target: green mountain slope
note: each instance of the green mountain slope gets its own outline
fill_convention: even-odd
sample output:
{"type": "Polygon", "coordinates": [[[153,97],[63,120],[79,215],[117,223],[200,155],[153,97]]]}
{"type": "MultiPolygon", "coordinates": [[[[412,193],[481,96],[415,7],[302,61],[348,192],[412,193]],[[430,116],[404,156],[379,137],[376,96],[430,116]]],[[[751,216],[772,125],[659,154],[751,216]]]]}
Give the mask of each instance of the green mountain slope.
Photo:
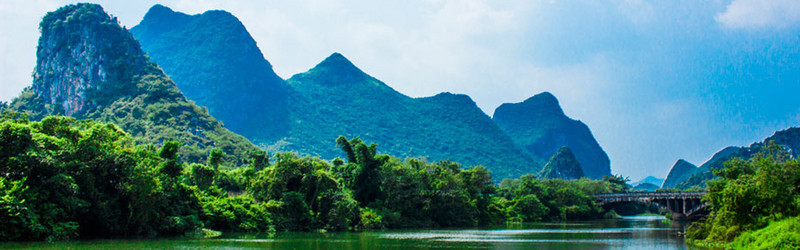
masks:
{"type": "Polygon", "coordinates": [[[680,158],[671,168],[666,178],[660,188],[674,188],[678,184],[684,180],[687,179],[697,171],[698,167],[680,158]]]}
{"type": "Polygon", "coordinates": [[[562,147],[554,154],[543,168],[539,175],[540,179],[578,179],[585,176],[578,161],[572,152],[567,146],[562,147]]]}
{"type": "Polygon", "coordinates": [[[378,144],[381,152],[402,157],[422,156],[434,161],[450,159],[467,165],[483,165],[492,171],[496,180],[515,177],[540,170],[540,166],[533,164],[530,158],[515,145],[468,96],[445,93],[425,98],[411,98],[396,91],[380,81],[364,73],[342,55],[335,53],[307,72],[298,74],[288,80],[292,95],[290,101],[291,110],[300,111],[291,113],[289,134],[272,148],[317,154],[328,159],[342,155],[333,142],[338,135],[349,137],[359,136],[366,141],[372,141],[378,144]]]}
{"type": "Polygon", "coordinates": [[[598,179],[610,175],[610,161],[607,155],[599,145],[586,125],[579,121],[571,119],[565,115],[556,98],[547,92],[536,95],[520,103],[504,103],[495,110],[493,119],[501,129],[507,133],[518,144],[525,148],[530,155],[538,162],[542,164],[562,146],[567,146],[573,151],[587,177],[598,179]]]}
{"type": "Polygon", "coordinates": [[[155,5],[149,10],[140,24],[131,29],[153,61],[157,62],[178,85],[188,99],[208,108],[210,114],[224,122],[227,128],[246,137],[273,140],[285,132],[287,123],[286,96],[287,89],[284,81],[274,73],[271,65],[264,57],[249,33],[236,17],[227,12],[216,10],[192,16],[176,12],[162,5],[155,5]]]}
{"type": "Polygon", "coordinates": [[[535,162],[492,122],[491,118],[481,111],[469,97],[447,93],[425,98],[412,98],[404,95],[358,69],[342,55],[335,53],[308,72],[298,74],[282,83],[276,80],[270,66],[243,27],[232,15],[222,11],[211,11],[198,15],[184,15],[158,5],[150,9],[141,23],[132,29],[152,58],[158,62],[172,78],[181,79],[179,87],[186,92],[189,98],[209,107],[210,112],[221,120],[234,131],[243,135],[258,145],[264,146],[271,152],[289,150],[330,159],[343,156],[334,141],[338,136],[357,137],[379,144],[379,150],[383,153],[404,157],[424,156],[431,161],[450,159],[467,165],[483,165],[493,172],[495,179],[518,177],[525,173],[539,172],[542,165],[535,162]],[[253,86],[225,80],[245,76],[253,81],[260,80],[273,91],[254,90],[253,86]],[[265,104],[246,104],[237,93],[256,96],[256,100],[263,99],[270,100],[270,108],[265,104]],[[253,68],[227,66],[236,58],[251,58],[253,68]],[[272,114],[259,118],[252,118],[275,109],[286,110],[285,116],[272,114]],[[237,126],[238,122],[228,120],[239,118],[253,119],[253,125],[237,126]],[[219,81],[196,75],[209,73],[216,74],[219,81]],[[229,94],[221,94],[215,89],[234,88],[229,94]],[[218,30],[221,25],[237,31],[218,30]],[[184,62],[198,62],[199,66],[188,65],[184,62]],[[214,100],[203,100],[208,96],[214,100]]]}
{"type": "Polygon", "coordinates": [[[244,138],[229,131],[202,108],[187,100],[182,93],[155,63],[149,61],[136,39],[100,6],[93,4],[67,5],[47,14],[40,24],[41,35],[37,52],[37,62],[32,86],[25,89],[10,105],[9,110],[28,113],[31,119],[38,120],[47,115],[65,115],[83,119],[89,118],[100,121],[114,123],[136,138],[137,142],[160,143],[166,140],[175,140],[195,147],[181,147],[181,157],[186,161],[196,162],[204,159],[211,147],[221,148],[232,159],[245,159],[246,151],[258,149],[244,138]]]}
{"type": "MultiPolygon", "coordinates": [[[[724,168],[724,162],[731,159],[736,158],[749,159],[756,153],[760,151],[763,146],[768,142],[772,141],[788,150],[791,158],[797,158],[800,151],[800,128],[796,127],[792,127],[784,130],[777,131],[774,134],[760,142],[756,142],[747,147],[728,147],[714,154],[712,158],[700,166],[692,175],[685,178],[679,178],[674,181],[676,188],[684,189],[694,187],[705,187],[705,182],[714,178],[713,170],[724,168]]],[[[672,180],[668,177],[665,183],[672,180]]]]}

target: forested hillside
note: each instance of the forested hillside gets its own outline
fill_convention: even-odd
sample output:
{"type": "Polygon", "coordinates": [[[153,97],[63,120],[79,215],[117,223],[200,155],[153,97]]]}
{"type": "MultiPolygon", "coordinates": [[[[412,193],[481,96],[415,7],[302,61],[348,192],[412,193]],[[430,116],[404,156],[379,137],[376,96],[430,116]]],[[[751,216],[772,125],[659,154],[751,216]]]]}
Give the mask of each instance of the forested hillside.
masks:
{"type": "Polygon", "coordinates": [[[594,138],[588,127],[580,121],[573,120],[566,116],[560,106],[555,96],[548,92],[544,92],[531,97],[520,103],[507,103],[503,104],[495,110],[493,118],[497,125],[529,153],[534,160],[543,164],[563,146],[567,146],[574,154],[581,166],[584,174],[588,177],[598,179],[611,174],[610,161],[607,155],[594,138]]]}
{"type": "Polygon", "coordinates": [[[541,170],[541,165],[536,164],[514,144],[468,96],[445,93],[426,98],[411,98],[396,91],[380,81],[364,73],[342,55],[335,53],[309,71],[292,77],[288,81],[295,94],[291,100],[294,112],[290,116],[293,121],[289,134],[271,148],[317,154],[329,159],[340,155],[330,144],[331,138],[341,134],[350,137],[359,136],[363,139],[380,145],[382,153],[405,157],[423,156],[430,160],[453,160],[468,165],[484,165],[492,172],[497,182],[503,178],[512,178],[541,170]]]}
{"type": "Polygon", "coordinates": [[[177,154],[184,147],[180,142],[166,141],[160,148],[152,144],[137,144],[132,137],[113,124],[50,115],[39,122],[28,121],[23,114],[7,112],[0,116],[0,241],[89,239],[98,238],[173,236],[180,235],[211,235],[220,233],[329,230],[336,231],[417,227],[467,227],[498,224],[507,221],[533,222],[601,218],[607,211],[595,204],[590,194],[628,190],[621,178],[607,178],[603,181],[583,179],[574,181],[555,180],[539,181],[530,174],[518,179],[508,179],[500,186],[493,185],[489,171],[480,166],[464,168],[458,163],[446,161],[430,163],[418,158],[402,159],[377,153],[377,146],[357,139],[338,138],[337,143],[345,160],[338,158],[331,162],[289,153],[267,154],[262,151],[249,155],[246,166],[232,167],[220,150],[214,150],[206,163],[181,161],[177,154]]]}
{"type": "Polygon", "coordinates": [[[756,142],[747,147],[728,147],[714,154],[712,158],[700,166],[689,175],[676,176],[672,177],[668,176],[664,183],[675,183],[675,187],[681,189],[694,188],[705,188],[705,183],[714,178],[713,171],[721,169],[725,167],[723,163],[735,158],[748,159],[752,157],[771,141],[783,148],[787,151],[787,157],[793,158],[797,158],[800,151],[800,128],[792,127],[787,129],[775,132],[772,136],[768,137],[761,142],[756,142]]]}
{"type": "MultiPolygon", "coordinates": [[[[172,11],[160,4],[151,8],[141,23],[132,29],[152,58],[161,64],[186,92],[189,97],[197,96],[198,104],[208,106],[211,113],[227,124],[231,129],[270,151],[289,150],[330,159],[337,156],[335,148],[329,143],[338,136],[359,137],[379,144],[383,153],[406,157],[423,156],[430,160],[454,160],[470,165],[484,165],[495,174],[496,181],[538,171],[561,146],[577,147],[575,154],[589,177],[598,178],[610,174],[608,160],[583,124],[579,136],[568,136],[570,140],[542,140],[543,147],[526,151],[479,109],[468,96],[446,93],[424,98],[410,98],[363,72],[341,54],[335,53],[307,72],[295,75],[285,82],[279,81],[241,23],[230,14],[223,11],[210,11],[192,16],[172,11]],[[250,125],[238,126],[242,117],[254,120],[250,125]],[[258,82],[270,87],[268,91],[245,82],[258,82]],[[245,67],[232,66],[243,62],[252,62],[245,67]],[[254,100],[269,100],[269,104],[257,104],[254,100]],[[282,113],[284,99],[286,114],[282,113]],[[214,76],[203,77],[213,71],[214,76]]],[[[563,114],[519,127],[531,131],[545,129],[558,138],[564,130],[574,131],[572,124],[559,121],[567,118],[563,114]]]]}
{"type": "Polygon", "coordinates": [[[229,131],[203,108],[186,99],[176,85],[157,65],[149,60],[134,37],[98,5],[90,4],[68,5],[47,14],[40,23],[41,35],[37,49],[37,61],[33,76],[33,84],[12,101],[8,110],[26,112],[32,120],[39,120],[48,115],[65,115],[83,119],[89,118],[105,122],[112,122],[134,137],[138,143],[161,143],[168,140],[174,140],[191,147],[183,147],[180,153],[183,160],[194,162],[205,160],[211,148],[220,148],[233,159],[245,158],[248,151],[257,150],[255,146],[242,137],[229,131]]]}
{"type": "Polygon", "coordinates": [[[209,11],[201,15],[191,16],[173,11],[163,5],[155,5],[147,13],[142,22],[131,30],[153,61],[157,62],[174,81],[188,99],[208,108],[210,114],[223,122],[228,129],[249,138],[272,141],[284,134],[287,127],[287,89],[283,80],[273,72],[272,66],[263,56],[256,43],[245,28],[236,17],[225,11],[209,11]]]}

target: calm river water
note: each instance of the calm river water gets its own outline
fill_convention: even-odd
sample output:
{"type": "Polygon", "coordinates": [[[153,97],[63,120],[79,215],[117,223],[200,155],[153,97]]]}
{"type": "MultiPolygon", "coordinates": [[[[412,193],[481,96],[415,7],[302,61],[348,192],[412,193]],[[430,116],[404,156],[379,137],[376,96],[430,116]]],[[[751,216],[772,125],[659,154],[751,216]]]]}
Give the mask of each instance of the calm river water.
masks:
{"type": "Polygon", "coordinates": [[[281,249],[620,249],[683,249],[687,248],[684,238],[677,233],[685,231],[686,223],[665,221],[661,216],[632,216],[619,219],[558,223],[544,223],[516,224],[490,228],[410,230],[352,233],[279,233],[271,235],[226,235],[212,239],[191,239],[125,240],[84,241],[51,243],[24,243],[0,244],[0,248],[73,249],[105,249],[138,248],[160,249],[164,248],[193,249],[205,248],[220,249],[274,248],[281,249]]]}

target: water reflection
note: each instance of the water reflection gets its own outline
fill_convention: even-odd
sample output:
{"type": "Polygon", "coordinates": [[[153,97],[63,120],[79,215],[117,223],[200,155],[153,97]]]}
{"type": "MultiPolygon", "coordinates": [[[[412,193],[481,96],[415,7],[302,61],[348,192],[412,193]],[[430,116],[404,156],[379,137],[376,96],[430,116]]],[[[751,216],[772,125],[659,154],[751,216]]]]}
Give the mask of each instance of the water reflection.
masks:
{"type": "Polygon", "coordinates": [[[418,230],[352,233],[281,233],[270,235],[225,235],[221,238],[200,240],[190,239],[170,239],[135,241],[90,241],[59,243],[21,243],[0,245],[1,248],[60,248],[97,249],[120,248],[171,248],[194,249],[207,248],[224,249],[267,248],[290,249],[448,249],[452,248],[497,249],[679,249],[686,248],[685,240],[677,234],[685,229],[685,223],[667,221],[657,216],[635,216],[618,219],[565,223],[549,223],[513,224],[490,228],[476,229],[418,230]]]}

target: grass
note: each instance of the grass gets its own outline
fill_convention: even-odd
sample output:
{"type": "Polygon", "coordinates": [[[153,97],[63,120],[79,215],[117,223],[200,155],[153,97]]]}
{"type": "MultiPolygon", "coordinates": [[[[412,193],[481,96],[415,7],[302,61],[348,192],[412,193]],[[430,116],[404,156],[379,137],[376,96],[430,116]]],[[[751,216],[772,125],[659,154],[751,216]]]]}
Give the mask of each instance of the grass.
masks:
{"type": "Polygon", "coordinates": [[[779,221],[772,222],[766,227],[758,230],[746,232],[735,238],[734,241],[729,244],[729,247],[736,249],[800,249],[800,217],[796,217],[787,219],[779,221]]]}

